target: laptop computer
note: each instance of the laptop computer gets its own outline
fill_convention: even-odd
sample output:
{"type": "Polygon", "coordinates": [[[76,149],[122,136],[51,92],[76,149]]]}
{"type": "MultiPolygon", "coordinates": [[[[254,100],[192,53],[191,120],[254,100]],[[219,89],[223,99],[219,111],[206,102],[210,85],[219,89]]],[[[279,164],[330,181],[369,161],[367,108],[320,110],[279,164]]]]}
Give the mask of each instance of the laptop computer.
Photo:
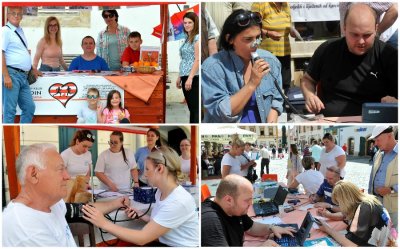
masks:
{"type": "Polygon", "coordinates": [[[279,213],[279,205],[283,205],[284,202],[288,193],[287,189],[286,191],[282,186],[279,186],[277,191],[273,199],[273,200],[266,202],[258,202],[253,204],[253,208],[255,213],[255,216],[266,216],[273,215],[279,213]]]}
{"type": "Polygon", "coordinates": [[[274,241],[281,246],[286,247],[291,247],[295,246],[300,247],[298,246],[303,246],[305,241],[309,235],[309,233],[312,227],[314,220],[310,212],[307,212],[307,213],[304,219],[300,228],[298,230],[298,225],[296,224],[282,224],[277,226],[280,226],[285,227],[289,226],[293,227],[298,231],[294,234],[294,238],[289,235],[282,235],[281,240],[274,236],[274,241]]]}
{"type": "Polygon", "coordinates": [[[364,103],[362,106],[362,122],[365,123],[397,123],[398,121],[398,103],[364,103]]]}

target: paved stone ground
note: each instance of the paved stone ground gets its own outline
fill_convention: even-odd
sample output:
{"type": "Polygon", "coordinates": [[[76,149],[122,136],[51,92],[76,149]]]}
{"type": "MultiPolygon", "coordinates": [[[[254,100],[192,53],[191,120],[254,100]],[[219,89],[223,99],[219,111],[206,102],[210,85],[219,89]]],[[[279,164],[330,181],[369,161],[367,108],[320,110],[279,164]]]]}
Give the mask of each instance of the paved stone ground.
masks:
{"type": "MultiPolygon", "coordinates": [[[[345,169],[346,169],[346,174],[345,179],[352,182],[361,188],[368,190],[368,185],[371,171],[372,167],[369,164],[369,157],[348,157],[345,169]]],[[[288,156],[286,153],[284,159],[279,159],[271,160],[269,168],[271,174],[278,174],[278,181],[287,183],[286,174],[286,169],[288,156]]],[[[256,168],[258,176],[261,169],[260,164],[261,166],[261,158],[257,162],[257,166],[256,168]]]]}
{"type": "Polygon", "coordinates": [[[168,88],[166,93],[167,97],[166,118],[166,123],[185,123],[185,124],[189,123],[189,111],[186,103],[182,102],[185,98],[181,89],[177,89],[175,84],[178,73],[171,73],[170,71],[169,76],[171,83],[167,83],[168,88]]]}

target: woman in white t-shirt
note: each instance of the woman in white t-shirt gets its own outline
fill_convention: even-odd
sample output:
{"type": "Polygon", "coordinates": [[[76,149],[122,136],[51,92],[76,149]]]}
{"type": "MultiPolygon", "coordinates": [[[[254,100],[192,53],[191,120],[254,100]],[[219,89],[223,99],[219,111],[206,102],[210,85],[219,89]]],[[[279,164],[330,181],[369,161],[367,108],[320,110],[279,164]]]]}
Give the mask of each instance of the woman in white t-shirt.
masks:
{"type": "Polygon", "coordinates": [[[131,178],[133,179],[135,187],[139,187],[137,165],[133,154],[130,150],[123,148],[123,133],[119,131],[113,131],[110,136],[110,140],[109,142],[110,148],[102,152],[99,156],[96,165],[95,171],[96,175],[100,181],[100,189],[110,190],[116,192],[123,189],[130,189],[132,185],[131,182],[131,178]]]}
{"type": "Polygon", "coordinates": [[[314,159],[310,156],[304,156],[301,162],[303,167],[305,171],[297,175],[289,186],[289,188],[297,188],[301,183],[307,195],[314,194],[316,193],[323,182],[324,178],[324,177],[321,173],[321,172],[315,170],[314,159]]]}
{"type": "MultiPolygon", "coordinates": [[[[188,180],[189,178],[191,167],[191,142],[189,139],[185,138],[186,139],[181,140],[180,145],[181,157],[180,155],[181,163],[181,170],[184,176],[184,180],[188,180]]],[[[198,159],[197,156],[195,160],[196,167],[196,171],[197,173],[198,165],[198,159]]]]}
{"type": "Polygon", "coordinates": [[[130,207],[125,211],[130,218],[139,216],[148,223],[140,230],[129,229],[116,225],[104,218],[103,213],[93,207],[86,205],[84,209],[85,218],[96,226],[101,228],[121,239],[138,245],[155,246],[194,247],[199,247],[199,217],[196,211],[196,205],[193,197],[181,186],[177,184],[181,177],[181,173],[180,160],[178,154],[172,149],[166,146],[161,146],[158,150],[151,152],[146,159],[145,170],[145,176],[148,180],[148,184],[158,189],[155,195],[156,202],[152,210],[151,215],[143,215],[143,212],[139,211],[134,208],[130,207]]]}
{"type": "Polygon", "coordinates": [[[323,175],[325,177],[327,167],[336,166],[340,168],[340,177],[343,179],[345,175],[345,170],[344,168],[346,164],[346,157],[345,153],[342,148],[334,143],[333,137],[330,133],[326,133],[323,138],[324,148],[321,153],[320,158],[320,168],[319,170],[323,175]]]}
{"type": "Polygon", "coordinates": [[[233,174],[242,175],[241,172],[243,169],[247,168],[251,165],[249,163],[248,167],[247,164],[243,165],[241,165],[241,161],[239,160],[239,156],[241,156],[244,151],[245,147],[245,143],[235,134],[236,135],[232,135],[232,142],[231,147],[229,152],[224,155],[221,162],[222,174],[222,178],[230,174],[233,174]]]}
{"type": "Polygon", "coordinates": [[[92,156],[90,151],[89,151],[93,144],[95,140],[95,136],[88,130],[80,130],[76,131],[72,140],[71,139],[70,147],[62,152],[61,155],[64,161],[64,163],[71,178],[74,178],[79,175],[84,175],[90,178],[90,173],[92,162],[92,156]]]}

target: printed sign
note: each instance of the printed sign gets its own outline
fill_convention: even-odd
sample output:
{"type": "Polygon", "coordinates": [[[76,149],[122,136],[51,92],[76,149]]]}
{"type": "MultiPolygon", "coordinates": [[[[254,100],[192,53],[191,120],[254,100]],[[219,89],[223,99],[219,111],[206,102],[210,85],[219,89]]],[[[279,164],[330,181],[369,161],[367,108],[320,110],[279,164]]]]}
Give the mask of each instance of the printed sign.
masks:
{"type": "Polygon", "coordinates": [[[301,3],[289,3],[291,11],[292,22],[307,22],[328,21],[340,21],[339,6],[339,2],[303,2],[301,3]]]}
{"type": "MultiPolygon", "coordinates": [[[[35,115],[76,115],[83,105],[87,105],[86,95],[89,88],[97,88],[100,93],[100,98],[102,106],[105,107],[108,93],[112,90],[118,90],[121,94],[121,101],[124,102],[124,90],[101,76],[74,76],[62,75],[64,76],[48,77],[39,77],[36,83],[30,85],[33,98],[36,106],[35,115]]],[[[17,113],[18,115],[22,112],[18,107],[17,113]]]]}

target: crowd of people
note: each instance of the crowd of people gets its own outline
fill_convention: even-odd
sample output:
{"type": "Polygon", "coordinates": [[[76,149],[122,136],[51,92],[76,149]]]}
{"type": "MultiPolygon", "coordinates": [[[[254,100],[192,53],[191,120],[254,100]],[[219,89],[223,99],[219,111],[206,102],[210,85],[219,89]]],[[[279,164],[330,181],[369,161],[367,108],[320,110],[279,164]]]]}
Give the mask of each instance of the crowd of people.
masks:
{"type": "MultiPolygon", "coordinates": [[[[219,39],[219,52],[209,56],[202,64],[202,98],[205,111],[203,122],[214,123],[254,123],[277,122],[278,117],[283,111],[283,95],[277,90],[281,88],[287,93],[291,83],[291,52],[289,36],[299,38],[299,34],[292,25],[290,6],[285,2],[253,3],[251,6],[251,10],[241,9],[234,9],[224,22],[219,39]]],[[[395,42],[384,42],[379,39],[380,34],[392,26],[397,29],[394,23],[397,17],[397,3],[341,3],[340,10],[342,28],[344,37],[327,40],[316,49],[302,78],[300,84],[307,112],[315,114],[322,114],[326,117],[353,116],[361,116],[363,103],[371,102],[398,103],[398,64],[397,31],[392,37],[395,42]]]]}
{"type": "MultiPolygon", "coordinates": [[[[7,10],[7,24],[2,28],[3,52],[3,65],[2,69],[3,79],[3,123],[14,123],[17,106],[22,109],[20,123],[31,123],[35,112],[35,107],[28,81],[28,75],[32,74],[34,78],[42,76],[44,72],[56,72],[62,69],[66,71],[119,71],[123,66],[139,65],[142,40],[140,32],[135,31],[131,32],[129,28],[123,26],[118,23],[119,15],[116,9],[104,9],[101,14],[106,25],[105,29],[99,32],[96,40],[91,36],[86,36],[82,38],[81,46],[83,53],[72,60],[69,68],[64,60],[63,45],[61,34],[61,24],[57,17],[51,16],[47,18],[44,27],[44,36],[39,40],[32,63],[30,53],[28,49],[28,41],[20,25],[23,15],[23,7],[9,6],[7,10]]],[[[189,12],[183,17],[184,31],[186,39],[180,49],[180,72],[177,82],[177,87],[182,89],[189,108],[191,123],[198,123],[199,81],[198,75],[199,61],[199,23],[197,14],[189,12]]],[[[113,107],[107,103],[107,107],[101,110],[105,117],[101,118],[94,114],[97,108],[93,104],[89,110],[85,107],[86,111],[79,114],[90,113],[91,118],[81,118],[79,122],[90,123],[129,123],[129,112],[122,107],[123,103],[119,103],[119,107],[113,107]]],[[[150,63],[159,63],[148,61],[149,65],[154,66],[150,63]]],[[[100,98],[99,94],[95,95],[100,98]]],[[[90,101],[88,92],[88,100],[90,101]]]]}
{"type": "Polygon", "coordinates": [[[95,225],[123,240],[137,245],[158,246],[182,246],[191,247],[199,245],[198,217],[195,201],[190,193],[181,186],[187,179],[183,173],[190,173],[190,167],[181,167],[182,161],[191,155],[184,151],[191,142],[187,139],[183,139],[181,143],[182,158],[174,149],[160,143],[160,132],[155,129],[150,129],[147,134],[147,140],[148,146],[138,149],[136,153],[124,147],[124,133],[115,130],[110,135],[109,148],[99,154],[97,162],[92,162],[92,157],[90,149],[97,139],[90,130],[77,130],[71,140],[70,146],[59,155],[54,145],[48,144],[33,144],[23,148],[16,162],[19,181],[21,185],[21,190],[18,196],[10,202],[3,212],[3,246],[60,246],[71,247],[76,245],[67,222],[86,221],[95,225]],[[133,187],[148,186],[156,188],[155,201],[151,214],[145,214],[143,210],[139,209],[131,204],[127,196],[118,198],[111,201],[83,203],[66,203],[64,199],[68,191],[68,181],[84,175],[87,184],[93,170],[100,182],[100,188],[109,191],[126,191],[133,187]],[[124,228],[107,220],[104,215],[121,208],[125,210],[128,219],[134,219],[138,217],[145,222],[144,228],[138,230],[124,228]],[[71,206],[82,210],[72,212],[69,210],[71,206]],[[76,212],[84,212],[78,218],[76,212]]]}
{"type": "MultiPolygon", "coordinates": [[[[295,144],[291,144],[287,164],[286,186],[291,193],[300,191],[299,186],[301,185],[310,202],[314,204],[318,214],[328,220],[343,221],[348,225],[346,236],[336,231],[323,220],[319,229],[333,237],[341,246],[385,246],[392,242],[394,237],[393,230],[398,230],[398,211],[397,144],[394,127],[389,125],[379,125],[374,127],[370,139],[379,150],[375,154],[369,182],[368,194],[346,178],[346,154],[342,147],[336,145],[334,137],[329,133],[324,134],[322,141],[323,147],[319,146],[318,141],[313,141],[313,147],[304,146],[302,153],[295,144]]],[[[247,160],[241,160],[242,156],[247,157],[251,154],[250,145],[245,143],[237,137],[233,136],[230,150],[224,156],[221,162],[222,176],[214,200],[207,200],[202,203],[202,246],[243,246],[243,232],[255,236],[264,236],[271,232],[275,234],[290,233],[288,230],[275,232],[273,227],[264,227],[262,232],[253,230],[257,222],[250,219],[247,214],[250,206],[253,202],[253,189],[251,184],[255,180],[247,178],[247,170],[250,166],[255,167],[256,161],[247,160]]],[[[260,146],[261,169],[259,181],[264,173],[265,165],[272,158],[265,146],[260,146]]],[[[265,245],[277,245],[271,241],[267,240],[265,245]]],[[[267,167],[267,174],[273,173],[267,167]]]]}

